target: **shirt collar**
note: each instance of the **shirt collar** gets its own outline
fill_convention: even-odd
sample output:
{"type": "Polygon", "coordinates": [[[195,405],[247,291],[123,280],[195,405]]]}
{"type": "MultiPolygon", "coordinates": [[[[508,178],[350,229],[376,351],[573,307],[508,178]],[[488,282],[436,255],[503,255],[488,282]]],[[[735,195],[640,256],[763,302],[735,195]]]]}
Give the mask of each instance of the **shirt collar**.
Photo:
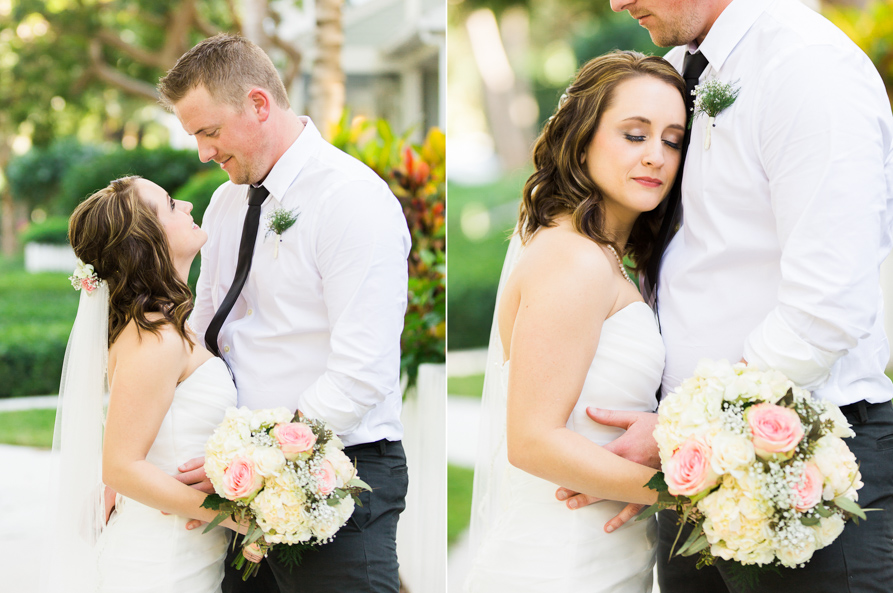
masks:
{"type": "Polygon", "coordinates": [[[318,152],[320,145],[323,140],[320,133],[308,116],[298,116],[305,126],[298,137],[279,159],[273,167],[262,184],[269,190],[271,196],[281,205],[293,201],[294,197],[286,199],[288,190],[295,181],[306,163],[318,152]]]}
{"type": "Polygon", "coordinates": [[[689,53],[694,53],[699,50],[704,54],[714,71],[719,72],[728,57],[757,19],[774,0],[733,0],[723,11],[716,20],[702,43],[698,47],[693,43],[688,46],[689,53]]]}

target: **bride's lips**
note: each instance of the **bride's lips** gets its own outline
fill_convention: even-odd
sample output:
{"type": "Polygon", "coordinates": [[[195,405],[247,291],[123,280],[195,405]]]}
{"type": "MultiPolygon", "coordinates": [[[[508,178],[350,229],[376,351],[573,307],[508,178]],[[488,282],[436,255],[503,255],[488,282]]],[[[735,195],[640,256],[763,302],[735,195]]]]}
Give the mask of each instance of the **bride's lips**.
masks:
{"type": "Polygon", "coordinates": [[[643,185],[647,187],[652,188],[658,187],[664,183],[661,180],[648,177],[637,177],[633,179],[643,185]]]}

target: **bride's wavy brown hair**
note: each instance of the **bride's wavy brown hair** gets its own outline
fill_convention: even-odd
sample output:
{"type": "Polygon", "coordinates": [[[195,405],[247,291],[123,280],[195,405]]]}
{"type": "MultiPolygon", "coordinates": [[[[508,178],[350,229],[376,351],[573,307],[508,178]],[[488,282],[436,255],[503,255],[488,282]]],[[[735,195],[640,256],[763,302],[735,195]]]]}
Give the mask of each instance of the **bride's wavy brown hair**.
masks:
{"type": "Polygon", "coordinates": [[[574,230],[602,245],[610,245],[633,260],[637,272],[644,270],[650,258],[665,206],[641,214],[634,225],[624,250],[604,230],[603,196],[595,180],[591,179],[582,158],[590,144],[603,114],[611,105],[615,91],[620,84],[635,77],[650,76],[677,88],[683,97],[685,92],[684,80],[669,63],[662,58],[629,51],[618,51],[592,59],[581,68],[534,145],[533,156],[535,171],[525,183],[520,209],[519,224],[521,240],[526,243],[538,228],[554,226],[556,217],[570,213],[574,230]]]}
{"type": "Polygon", "coordinates": [[[113,344],[131,319],[139,329],[157,334],[165,324],[171,324],[190,346],[195,346],[186,329],[186,321],[193,308],[192,290],[176,275],[166,234],[158,219],[156,211],[139,197],[135,183],[141,177],[129,176],[111,182],[109,186],[91,195],[76,208],[69,220],[68,237],[76,255],[85,263],[93,265],[96,275],[109,284],[109,345],[113,344]],[[162,317],[154,321],[149,320],[148,313],[160,313],[162,317]]]}

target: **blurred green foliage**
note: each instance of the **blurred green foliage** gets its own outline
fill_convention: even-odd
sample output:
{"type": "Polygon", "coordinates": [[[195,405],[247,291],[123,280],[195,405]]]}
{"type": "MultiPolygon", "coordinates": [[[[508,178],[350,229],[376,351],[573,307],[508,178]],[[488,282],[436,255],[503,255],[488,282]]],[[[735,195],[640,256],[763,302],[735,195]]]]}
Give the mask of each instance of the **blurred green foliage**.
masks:
{"type": "Polygon", "coordinates": [[[49,449],[52,445],[56,409],[37,409],[0,413],[0,443],[12,445],[35,447],[49,449]]]}
{"type": "Polygon", "coordinates": [[[495,183],[477,186],[465,186],[453,183],[448,184],[449,200],[448,218],[449,222],[448,303],[448,345],[450,349],[485,347],[488,343],[500,273],[511,233],[516,223],[516,206],[520,198],[523,185],[530,173],[527,169],[513,172],[495,183]],[[490,217],[496,219],[487,234],[479,239],[471,239],[463,231],[462,216],[472,205],[492,211],[497,208],[507,209],[509,217],[490,217]]]}
{"type": "Polygon", "coordinates": [[[408,140],[411,130],[398,137],[385,120],[372,121],[360,117],[352,119],[347,109],[331,131],[332,144],[365,163],[387,182],[402,206],[412,240],[412,247],[409,258],[409,283],[408,302],[401,339],[401,370],[407,374],[410,386],[416,382],[419,365],[426,362],[441,363],[445,360],[446,303],[445,276],[446,272],[445,181],[446,150],[444,133],[437,128],[431,128],[421,144],[413,144],[408,140]]]}
{"type": "Polygon", "coordinates": [[[448,544],[454,543],[457,538],[468,526],[470,520],[473,485],[473,469],[448,464],[448,544]]]}
{"type": "Polygon", "coordinates": [[[200,172],[194,175],[188,182],[171,194],[174,199],[191,202],[194,206],[191,214],[198,225],[202,224],[204,214],[216,189],[225,182],[229,180],[228,174],[218,167],[209,170],[200,172]]]}
{"type": "Polygon", "coordinates": [[[62,363],[67,342],[77,308],[78,296],[63,273],[29,274],[20,269],[4,270],[0,277],[0,375],[4,380],[0,382],[0,397],[50,394],[57,393],[61,376],[62,363]]]}
{"type": "Polygon", "coordinates": [[[893,102],[893,0],[873,0],[864,8],[828,5],[822,7],[825,16],[844,31],[851,39],[865,51],[877,68],[885,84],[888,94],[893,102]]]}
{"type": "Polygon", "coordinates": [[[20,236],[20,240],[23,245],[31,242],[56,245],[69,245],[67,234],[68,230],[68,218],[64,217],[51,217],[40,223],[32,223],[28,227],[20,236]]]}

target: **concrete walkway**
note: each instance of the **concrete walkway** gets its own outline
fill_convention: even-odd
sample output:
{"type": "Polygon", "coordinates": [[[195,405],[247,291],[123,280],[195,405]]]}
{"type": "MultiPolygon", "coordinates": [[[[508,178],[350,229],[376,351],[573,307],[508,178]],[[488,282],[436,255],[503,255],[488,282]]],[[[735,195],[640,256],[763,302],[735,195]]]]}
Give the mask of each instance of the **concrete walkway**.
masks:
{"type": "Polygon", "coordinates": [[[4,477],[0,482],[0,508],[5,509],[0,516],[0,558],[4,559],[7,566],[2,579],[2,591],[12,593],[36,593],[43,555],[39,553],[46,533],[42,526],[49,512],[49,496],[44,484],[50,468],[50,451],[26,447],[0,445],[0,464],[3,468],[4,477]]]}

